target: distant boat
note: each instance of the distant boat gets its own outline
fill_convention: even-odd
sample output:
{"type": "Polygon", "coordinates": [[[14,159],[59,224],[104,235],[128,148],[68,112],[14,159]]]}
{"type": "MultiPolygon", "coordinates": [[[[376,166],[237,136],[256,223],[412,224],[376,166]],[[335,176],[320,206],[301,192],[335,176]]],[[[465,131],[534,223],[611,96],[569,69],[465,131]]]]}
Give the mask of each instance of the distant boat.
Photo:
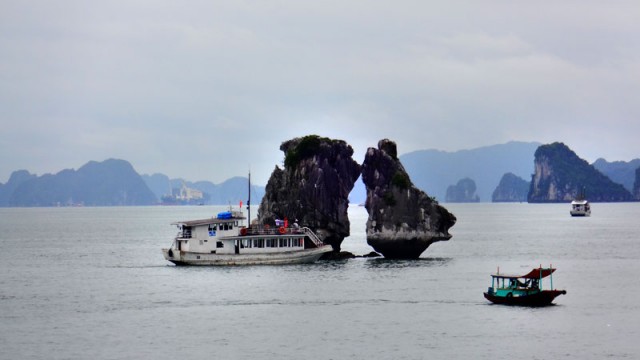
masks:
{"type": "Polygon", "coordinates": [[[591,211],[589,202],[585,198],[584,190],[571,202],[571,208],[570,212],[571,216],[578,217],[591,216],[591,211]]]}
{"type": "Polygon", "coordinates": [[[550,305],[557,296],[566,294],[566,290],[561,290],[553,289],[553,283],[551,274],[557,269],[553,268],[544,268],[540,267],[532,270],[528,273],[524,275],[510,275],[497,273],[491,275],[492,279],[492,284],[484,294],[486,299],[496,304],[530,306],[543,306],[550,305]],[[549,289],[545,291],[542,286],[542,279],[548,277],[550,282],[549,289]]]}
{"type": "Polygon", "coordinates": [[[590,216],[591,212],[590,205],[588,201],[586,200],[573,200],[571,203],[571,208],[570,212],[571,216],[577,217],[582,216],[590,216]]]}

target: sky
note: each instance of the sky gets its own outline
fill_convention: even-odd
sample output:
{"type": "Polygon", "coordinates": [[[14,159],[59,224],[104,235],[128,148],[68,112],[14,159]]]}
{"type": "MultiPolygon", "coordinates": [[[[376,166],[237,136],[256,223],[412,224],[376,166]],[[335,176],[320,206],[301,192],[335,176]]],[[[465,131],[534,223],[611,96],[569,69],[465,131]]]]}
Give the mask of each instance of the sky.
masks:
{"type": "Polygon", "coordinates": [[[333,1],[280,0],[104,1],[0,1],[0,183],[6,183],[14,170],[25,169],[38,175],[79,168],[90,160],[125,159],[141,174],[163,173],[173,178],[220,183],[229,178],[251,174],[254,185],[265,185],[274,167],[283,165],[284,155],[278,148],[283,141],[312,134],[344,140],[354,148],[354,160],[362,162],[367,149],[386,137],[396,142],[399,154],[426,149],[456,151],[516,141],[563,142],[585,160],[629,161],[640,156],[640,6],[637,1],[497,1],[367,0],[333,1]]]}

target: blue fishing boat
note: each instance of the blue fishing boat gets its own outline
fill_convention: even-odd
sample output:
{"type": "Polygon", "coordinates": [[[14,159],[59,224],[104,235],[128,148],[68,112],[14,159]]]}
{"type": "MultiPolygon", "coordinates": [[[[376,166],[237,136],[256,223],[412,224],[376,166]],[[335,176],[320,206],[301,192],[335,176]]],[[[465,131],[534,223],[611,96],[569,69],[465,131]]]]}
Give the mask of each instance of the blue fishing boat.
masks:
{"type": "Polygon", "coordinates": [[[528,273],[523,275],[517,275],[501,274],[498,269],[497,273],[491,275],[492,279],[492,284],[484,294],[486,299],[496,304],[528,306],[545,306],[550,305],[557,296],[566,294],[566,290],[553,289],[553,283],[552,274],[556,269],[551,267],[547,268],[540,267],[535,268],[528,273]],[[546,277],[549,281],[549,288],[544,290],[542,284],[546,277]]]}

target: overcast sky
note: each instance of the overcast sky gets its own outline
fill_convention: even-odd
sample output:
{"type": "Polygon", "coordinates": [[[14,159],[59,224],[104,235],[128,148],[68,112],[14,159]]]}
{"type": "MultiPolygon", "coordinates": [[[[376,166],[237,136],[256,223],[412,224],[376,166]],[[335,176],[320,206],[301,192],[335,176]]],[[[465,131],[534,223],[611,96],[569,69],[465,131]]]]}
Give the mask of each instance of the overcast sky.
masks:
{"type": "Polygon", "coordinates": [[[281,165],[285,155],[278,148],[285,139],[312,134],[345,140],[354,147],[356,161],[363,161],[366,149],[385,137],[397,142],[399,154],[422,149],[457,151],[512,141],[564,142],[585,160],[627,161],[640,157],[640,6],[638,1],[484,1],[378,0],[184,1],[28,1],[0,0],[0,182],[6,183],[12,171],[22,169],[41,175],[111,158],[127,159],[140,174],[164,173],[168,176],[219,183],[233,176],[245,176],[251,168],[253,183],[264,185],[276,165],[281,165]]]}

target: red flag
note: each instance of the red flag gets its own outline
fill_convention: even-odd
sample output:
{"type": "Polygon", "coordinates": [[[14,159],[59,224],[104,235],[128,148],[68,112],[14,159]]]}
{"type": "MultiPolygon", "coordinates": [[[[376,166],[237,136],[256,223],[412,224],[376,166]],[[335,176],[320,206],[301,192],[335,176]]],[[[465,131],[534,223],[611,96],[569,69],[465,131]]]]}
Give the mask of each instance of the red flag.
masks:
{"type": "Polygon", "coordinates": [[[240,210],[242,210],[242,206],[243,204],[242,200],[240,200],[239,205],[240,210]]]}
{"type": "Polygon", "coordinates": [[[286,216],[284,219],[284,227],[287,228],[288,228],[288,220],[286,216]]]}

